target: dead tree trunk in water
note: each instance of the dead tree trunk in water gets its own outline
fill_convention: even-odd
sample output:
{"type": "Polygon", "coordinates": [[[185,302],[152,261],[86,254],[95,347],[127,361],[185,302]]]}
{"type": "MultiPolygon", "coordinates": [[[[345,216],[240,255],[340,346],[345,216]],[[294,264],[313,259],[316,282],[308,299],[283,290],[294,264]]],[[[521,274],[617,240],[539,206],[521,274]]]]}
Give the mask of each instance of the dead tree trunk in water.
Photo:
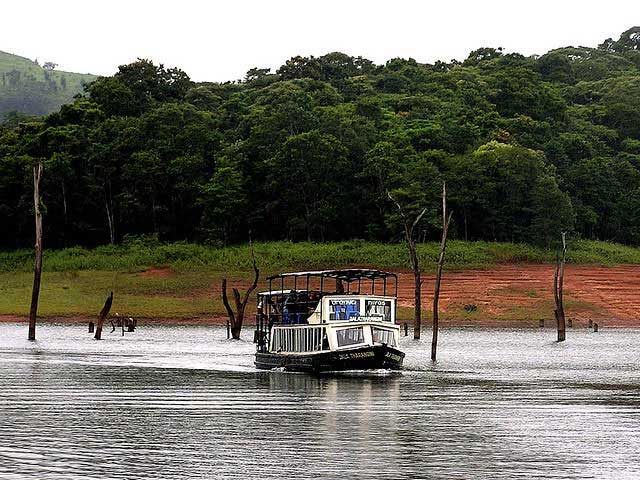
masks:
{"type": "Polygon", "coordinates": [[[554,313],[557,324],[557,341],[561,342],[566,340],[566,326],[563,299],[563,290],[564,274],[566,259],[566,233],[562,231],[562,256],[558,261],[554,273],[554,296],[555,308],[554,313]]]}
{"type": "Polygon", "coordinates": [[[226,277],[222,279],[222,295],[223,303],[228,315],[227,324],[227,337],[229,333],[230,326],[236,324],[235,314],[229,303],[227,295],[227,281],[226,277]]]}
{"type": "Polygon", "coordinates": [[[103,307],[99,315],[94,338],[97,340],[100,340],[103,326],[105,320],[108,315],[112,305],[113,297],[113,292],[110,292],[110,294],[107,298],[103,307]]]}
{"type": "Polygon", "coordinates": [[[444,265],[447,239],[449,225],[452,217],[452,213],[451,211],[447,217],[446,198],[446,185],[444,182],[442,194],[443,228],[440,248],[440,252],[437,264],[433,304],[433,320],[432,335],[431,356],[431,360],[435,362],[437,355],[437,349],[439,322],[438,311],[439,296],[443,265],[444,265]]]}
{"type": "Polygon", "coordinates": [[[43,165],[40,160],[33,168],[34,190],[34,205],[35,227],[35,255],[34,276],[30,312],[28,340],[34,341],[36,338],[36,331],[37,313],[41,281],[42,267],[42,218],[40,192],[40,183],[43,171],[43,165]]]}
{"type": "Polygon", "coordinates": [[[414,232],[415,228],[426,212],[426,208],[424,208],[411,224],[400,203],[395,200],[389,191],[386,192],[390,200],[395,203],[403,220],[404,234],[405,240],[409,253],[410,261],[414,276],[414,339],[420,339],[421,333],[421,292],[422,282],[418,256],[417,257],[416,242],[414,236],[414,232]]]}
{"type": "Polygon", "coordinates": [[[255,256],[251,240],[249,243],[254,272],[255,274],[253,283],[245,293],[244,297],[241,300],[241,296],[237,288],[232,289],[236,311],[234,312],[229,303],[227,292],[227,279],[223,277],[222,284],[222,297],[224,305],[228,315],[228,321],[230,325],[232,338],[236,340],[240,339],[241,331],[243,324],[246,306],[252,292],[257,288],[259,277],[259,270],[257,267],[255,256]]]}

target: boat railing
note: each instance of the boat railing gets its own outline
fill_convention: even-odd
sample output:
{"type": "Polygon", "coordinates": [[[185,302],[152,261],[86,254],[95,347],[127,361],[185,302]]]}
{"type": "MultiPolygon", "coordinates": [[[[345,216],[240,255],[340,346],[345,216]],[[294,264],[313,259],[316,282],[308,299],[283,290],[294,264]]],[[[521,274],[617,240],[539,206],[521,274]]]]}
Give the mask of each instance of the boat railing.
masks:
{"type": "Polygon", "coordinates": [[[295,326],[291,325],[287,325],[286,327],[275,325],[271,332],[271,350],[277,352],[283,351],[290,352],[314,352],[324,350],[324,340],[326,336],[325,325],[299,325],[295,326]]]}

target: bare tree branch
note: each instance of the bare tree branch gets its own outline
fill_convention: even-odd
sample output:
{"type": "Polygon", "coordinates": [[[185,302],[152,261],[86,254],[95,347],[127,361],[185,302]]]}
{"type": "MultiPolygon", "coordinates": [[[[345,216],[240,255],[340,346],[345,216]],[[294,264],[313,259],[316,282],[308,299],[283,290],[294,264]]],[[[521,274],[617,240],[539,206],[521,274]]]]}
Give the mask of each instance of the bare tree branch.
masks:
{"type": "Polygon", "coordinates": [[[395,204],[399,211],[399,212],[403,219],[407,219],[406,218],[405,214],[401,206],[398,201],[394,198],[389,190],[387,190],[387,194],[390,200],[395,204]]]}
{"type": "Polygon", "coordinates": [[[230,328],[233,339],[239,339],[244,319],[245,312],[250,296],[258,285],[260,272],[258,268],[254,250],[252,242],[250,237],[249,243],[253,269],[255,274],[252,284],[242,296],[237,288],[232,288],[232,294],[235,305],[235,313],[231,307],[227,295],[227,280],[225,277],[222,282],[222,291],[223,303],[228,315],[228,328],[230,328]]]}
{"type": "Polygon", "coordinates": [[[41,159],[33,168],[34,196],[35,240],[34,250],[35,250],[34,275],[30,310],[30,316],[28,334],[28,340],[32,341],[36,339],[36,331],[37,315],[42,273],[42,261],[43,257],[42,246],[42,239],[43,235],[40,185],[44,167],[41,159]]]}
{"type": "Polygon", "coordinates": [[[411,234],[413,234],[415,228],[427,211],[427,209],[426,208],[421,211],[421,212],[416,218],[411,226],[410,231],[411,234]]]}
{"type": "Polygon", "coordinates": [[[112,305],[113,299],[113,292],[110,292],[109,296],[108,296],[102,309],[100,312],[96,328],[95,336],[93,337],[97,340],[100,340],[102,332],[104,322],[108,315],[110,311],[112,305]]]}
{"type": "Polygon", "coordinates": [[[443,266],[445,261],[446,247],[448,231],[453,212],[450,212],[447,217],[446,198],[446,185],[443,181],[442,199],[443,219],[443,228],[440,247],[440,253],[438,258],[433,301],[433,318],[432,335],[431,356],[431,360],[435,361],[437,357],[437,349],[439,322],[439,298],[442,273],[443,266]]]}
{"type": "Polygon", "coordinates": [[[563,300],[563,293],[564,273],[566,261],[566,254],[567,250],[566,243],[566,232],[561,232],[562,244],[562,254],[560,259],[558,259],[554,273],[554,294],[555,308],[554,313],[556,318],[557,328],[557,342],[566,341],[566,323],[563,300]]]}
{"type": "Polygon", "coordinates": [[[413,233],[415,227],[426,212],[426,208],[421,212],[410,227],[409,221],[400,203],[387,191],[388,197],[397,207],[403,220],[404,234],[405,240],[409,253],[410,260],[414,276],[414,339],[419,339],[421,335],[421,294],[422,280],[417,253],[416,244],[413,233]]]}
{"type": "Polygon", "coordinates": [[[233,310],[232,310],[228,300],[227,293],[227,279],[223,277],[222,282],[222,296],[223,302],[231,323],[235,323],[235,316],[233,310]]]}
{"type": "Polygon", "coordinates": [[[252,260],[252,264],[254,271],[254,279],[251,287],[246,291],[242,304],[243,310],[246,306],[248,302],[249,298],[251,294],[257,287],[259,279],[259,275],[260,273],[258,268],[254,250],[252,242],[250,237],[249,243],[252,260]]]}

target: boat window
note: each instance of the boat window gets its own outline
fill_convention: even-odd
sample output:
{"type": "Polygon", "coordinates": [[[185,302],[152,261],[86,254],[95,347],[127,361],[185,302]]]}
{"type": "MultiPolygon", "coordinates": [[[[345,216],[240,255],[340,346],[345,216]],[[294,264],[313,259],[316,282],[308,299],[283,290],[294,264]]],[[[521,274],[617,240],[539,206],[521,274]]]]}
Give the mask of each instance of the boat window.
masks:
{"type": "Polygon", "coordinates": [[[340,347],[358,344],[364,343],[364,336],[363,327],[356,327],[352,328],[340,329],[336,331],[338,348],[340,347]]]}
{"type": "Polygon", "coordinates": [[[317,292],[309,291],[291,291],[284,301],[284,304],[282,310],[282,324],[306,324],[310,315],[314,312],[320,298],[317,292]]]}
{"type": "Polygon", "coordinates": [[[391,321],[392,304],[391,300],[371,299],[365,299],[365,315],[370,318],[378,318],[383,321],[391,321]]]}
{"type": "Polygon", "coordinates": [[[396,346],[394,332],[391,330],[377,328],[373,327],[373,339],[374,343],[386,344],[389,346],[394,347],[396,346]]]}
{"type": "Polygon", "coordinates": [[[360,303],[358,299],[329,299],[329,319],[333,321],[346,321],[359,318],[360,303]]]}

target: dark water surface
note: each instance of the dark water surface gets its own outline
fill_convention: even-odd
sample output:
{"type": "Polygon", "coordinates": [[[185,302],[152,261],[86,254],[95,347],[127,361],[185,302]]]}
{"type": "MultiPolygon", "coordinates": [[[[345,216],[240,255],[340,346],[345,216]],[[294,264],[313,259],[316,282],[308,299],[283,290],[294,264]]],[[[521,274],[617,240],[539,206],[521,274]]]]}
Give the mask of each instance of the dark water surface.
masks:
{"type": "Polygon", "coordinates": [[[0,324],[0,479],[207,478],[374,478],[378,479],[441,478],[640,478],[640,330],[569,331],[566,344],[555,344],[553,330],[530,331],[459,329],[442,331],[439,363],[432,365],[428,358],[429,331],[421,343],[403,337],[401,347],[408,353],[403,374],[358,374],[322,378],[279,372],[254,371],[250,328],[244,333],[247,341],[229,342],[221,328],[143,326],[124,338],[114,333],[97,343],[79,326],[40,326],[38,343],[26,342],[26,325],[0,324]]]}

